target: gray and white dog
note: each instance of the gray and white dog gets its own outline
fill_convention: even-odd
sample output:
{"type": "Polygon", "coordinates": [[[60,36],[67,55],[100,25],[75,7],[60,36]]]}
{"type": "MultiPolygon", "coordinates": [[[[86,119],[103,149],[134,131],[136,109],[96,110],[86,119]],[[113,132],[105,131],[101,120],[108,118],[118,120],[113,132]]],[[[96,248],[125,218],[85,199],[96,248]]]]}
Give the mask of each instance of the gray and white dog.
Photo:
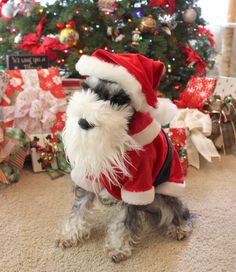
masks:
{"type": "MultiPolygon", "coordinates": [[[[70,100],[67,110],[67,119],[63,137],[66,154],[72,167],[71,177],[75,184],[75,199],[74,204],[57,241],[58,246],[64,248],[75,246],[89,238],[92,227],[96,227],[96,222],[93,221],[93,206],[95,198],[100,196],[100,192],[113,187],[120,188],[119,178],[121,174],[129,178],[132,161],[129,160],[128,152],[142,152],[142,146],[137,138],[130,136],[129,130],[136,110],[131,97],[119,82],[114,82],[91,76],[82,84],[82,90],[75,93],[70,100]],[[105,190],[102,178],[106,179],[108,185],[105,190]]],[[[155,219],[156,226],[170,236],[178,240],[188,237],[192,230],[192,220],[190,212],[176,196],[165,194],[165,186],[161,185],[153,187],[143,194],[134,194],[121,189],[121,197],[117,201],[119,205],[119,212],[108,227],[105,246],[109,255],[113,261],[117,263],[130,257],[143,223],[142,216],[146,214],[155,219]],[[140,198],[141,202],[135,203],[136,195],[140,198]]]]}

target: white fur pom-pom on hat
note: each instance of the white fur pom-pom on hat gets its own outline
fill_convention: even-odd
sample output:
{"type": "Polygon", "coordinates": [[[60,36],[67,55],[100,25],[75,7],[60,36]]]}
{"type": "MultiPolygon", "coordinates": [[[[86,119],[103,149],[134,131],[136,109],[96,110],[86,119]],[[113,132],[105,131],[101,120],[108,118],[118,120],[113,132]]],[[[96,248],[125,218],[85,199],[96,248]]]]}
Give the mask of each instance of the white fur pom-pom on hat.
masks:
{"type": "Polygon", "coordinates": [[[155,90],[159,83],[164,72],[164,65],[162,62],[153,60],[139,54],[127,54],[111,53],[105,50],[99,49],[94,52],[91,56],[83,55],[77,63],[76,66],[77,71],[83,76],[93,76],[102,79],[118,83],[130,97],[133,105],[136,111],[152,113],[154,109],[156,109],[158,105],[157,98],[155,90]]]}

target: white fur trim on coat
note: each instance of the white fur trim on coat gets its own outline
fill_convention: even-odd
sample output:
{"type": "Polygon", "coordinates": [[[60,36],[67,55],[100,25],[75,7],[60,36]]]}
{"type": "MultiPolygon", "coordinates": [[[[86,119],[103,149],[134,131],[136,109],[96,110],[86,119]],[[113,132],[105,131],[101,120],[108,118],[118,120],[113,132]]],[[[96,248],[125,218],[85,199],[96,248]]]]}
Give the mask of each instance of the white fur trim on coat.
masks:
{"type": "Polygon", "coordinates": [[[155,197],[155,190],[153,186],[151,189],[143,192],[131,192],[126,190],[122,188],[121,191],[121,197],[123,201],[129,204],[134,205],[145,205],[149,204],[153,202],[155,197]]]}
{"type": "Polygon", "coordinates": [[[154,108],[147,103],[145,95],[142,91],[142,87],[138,80],[131,74],[130,74],[126,68],[110,63],[105,62],[95,57],[91,56],[83,55],[79,60],[76,65],[76,69],[81,75],[86,76],[93,76],[102,79],[115,82],[119,84],[126,92],[130,97],[134,107],[136,111],[147,112],[153,112],[154,108]]]}
{"type": "Polygon", "coordinates": [[[101,191],[103,188],[102,184],[101,184],[97,182],[93,182],[86,179],[81,179],[77,177],[77,172],[74,167],[71,172],[71,178],[72,180],[76,185],[89,192],[97,193],[101,192],[101,191]]]}
{"type": "Polygon", "coordinates": [[[185,186],[185,181],[182,183],[171,182],[167,181],[159,185],[155,188],[155,191],[156,193],[171,196],[178,197],[183,193],[185,186]]]}
{"type": "Polygon", "coordinates": [[[142,146],[144,146],[153,142],[153,141],[157,136],[159,133],[161,129],[161,127],[159,123],[156,122],[158,121],[153,120],[145,129],[140,132],[133,135],[132,136],[132,137],[136,142],[142,146]]]}

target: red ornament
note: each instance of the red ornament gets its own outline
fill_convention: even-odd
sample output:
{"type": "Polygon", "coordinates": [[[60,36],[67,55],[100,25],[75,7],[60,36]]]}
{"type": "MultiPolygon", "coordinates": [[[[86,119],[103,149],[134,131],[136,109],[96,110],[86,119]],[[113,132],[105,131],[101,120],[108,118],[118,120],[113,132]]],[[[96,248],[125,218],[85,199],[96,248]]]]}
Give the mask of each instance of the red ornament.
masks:
{"type": "Polygon", "coordinates": [[[168,12],[172,15],[174,12],[175,4],[175,0],[153,0],[149,2],[148,6],[151,7],[155,7],[160,6],[158,7],[164,8],[167,4],[168,6],[168,12]]]}
{"type": "Polygon", "coordinates": [[[207,29],[203,26],[200,26],[198,30],[198,35],[201,36],[206,35],[208,38],[212,47],[213,45],[214,47],[215,43],[214,36],[211,31],[207,29]]]}

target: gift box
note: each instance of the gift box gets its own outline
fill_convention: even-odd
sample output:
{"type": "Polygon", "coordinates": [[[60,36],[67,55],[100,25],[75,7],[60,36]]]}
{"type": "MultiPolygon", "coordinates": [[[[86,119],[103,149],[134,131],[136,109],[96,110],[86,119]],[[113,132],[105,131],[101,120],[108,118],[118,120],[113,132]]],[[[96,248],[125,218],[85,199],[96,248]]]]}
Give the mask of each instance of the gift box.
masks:
{"type": "Polygon", "coordinates": [[[236,98],[236,78],[230,77],[222,77],[222,76],[217,79],[217,83],[215,88],[214,93],[215,94],[219,95],[223,97],[230,95],[232,95],[232,97],[236,98]]]}
{"type": "Polygon", "coordinates": [[[62,140],[61,134],[62,133],[58,132],[54,135],[50,134],[32,135],[30,137],[31,155],[33,170],[35,172],[47,171],[51,178],[53,179],[62,175],[65,173],[70,173],[71,169],[69,164],[66,159],[64,150],[64,146],[62,140]]]}
{"type": "Polygon", "coordinates": [[[216,84],[216,79],[204,77],[200,78],[194,77],[192,77],[188,83],[185,89],[180,95],[179,100],[174,100],[174,102],[178,107],[179,108],[187,108],[198,109],[199,111],[203,111],[203,105],[205,100],[209,98],[209,97],[213,92],[215,88],[216,84]]]}
{"type": "Polygon", "coordinates": [[[68,78],[67,79],[63,78],[62,80],[62,84],[64,91],[65,96],[67,101],[68,102],[72,94],[76,91],[80,90],[81,85],[81,81],[80,79],[68,78]]]}
{"type": "Polygon", "coordinates": [[[171,140],[179,155],[180,160],[184,174],[185,175],[187,175],[188,161],[187,154],[186,137],[186,133],[185,128],[175,128],[171,127],[173,128],[169,128],[168,132],[168,136],[169,136],[171,140]]]}
{"type": "Polygon", "coordinates": [[[223,98],[219,95],[212,95],[204,104],[204,111],[210,115],[212,122],[212,132],[210,138],[214,141],[216,148],[223,148],[224,154],[231,153],[236,151],[236,100],[230,95],[228,95],[223,98]]]}
{"type": "MultiPolygon", "coordinates": [[[[0,103],[1,101],[3,96],[5,96],[5,91],[7,87],[9,79],[9,76],[5,73],[2,71],[0,71],[0,103]]],[[[2,114],[1,105],[0,108],[0,120],[2,120],[2,114]]]]}
{"type": "Polygon", "coordinates": [[[9,83],[4,96],[1,102],[3,119],[6,127],[17,127],[23,129],[28,134],[38,134],[49,133],[51,126],[56,122],[56,114],[60,112],[64,112],[66,107],[66,102],[62,84],[58,69],[52,67],[47,69],[29,70],[6,70],[5,72],[9,77],[9,83]]]}
{"type": "Polygon", "coordinates": [[[204,157],[208,162],[212,162],[212,158],[219,158],[220,156],[212,140],[208,138],[211,134],[212,128],[211,120],[209,114],[205,114],[196,109],[179,109],[173,120],[172,120],[170,124],[170,128],[184,128],[186,133],[186,148],[187,152],[188,164],[198,169],[200,168],[200,155],[204,157]]]}
{"type": "Polygon", "coordinates": [[[18,181],[20,174],[21,169],[23,168],[26,157],[29,153],[29,140],[25,134],[22,130],[17,128],[13,128],[6,130],[4,125],[2,121],[0,121],[0,183],[6,185],[13,183],[18,181]]]}
{"type": "Polygon", "coordinates": [[[30,140],[31,156],[33,171],[36,172],[46,171],[49,168],[54,169],[58,169],[55,153],[56,153],[56,148],[52,141],[52,135],[50,134],[33,134],[35,135],[30,135],[30,140]]]}

